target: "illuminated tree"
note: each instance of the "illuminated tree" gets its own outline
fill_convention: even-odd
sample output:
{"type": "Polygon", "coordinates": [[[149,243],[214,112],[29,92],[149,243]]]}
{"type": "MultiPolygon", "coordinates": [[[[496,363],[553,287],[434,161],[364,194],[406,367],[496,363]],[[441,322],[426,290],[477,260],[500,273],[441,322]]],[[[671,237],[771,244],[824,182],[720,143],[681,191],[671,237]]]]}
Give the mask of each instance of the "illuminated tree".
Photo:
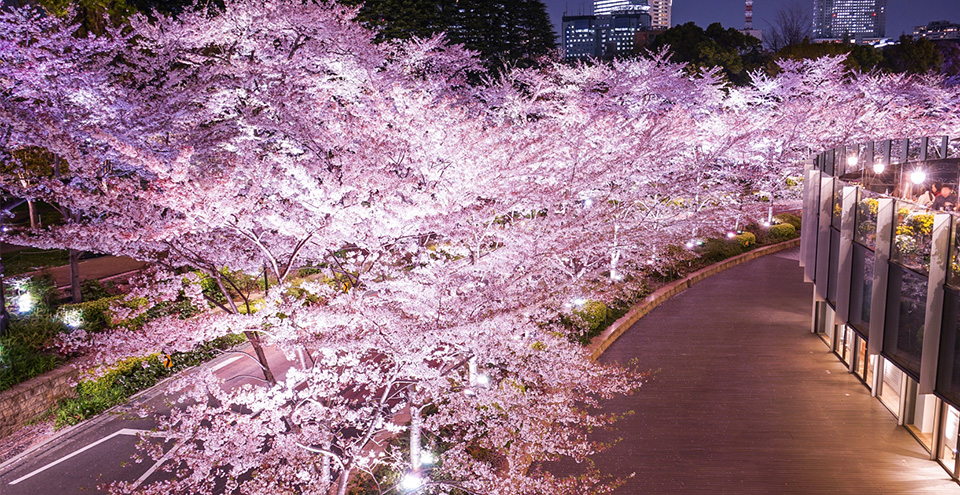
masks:
{"type": "MultiPolygon", "coordinates": [[[[435,492],[580,493],[604,488],[597,473],[576,479],[559,479],[529,467],[564,456],[581,461],[597,449],[585,432],[613,420],[597,410],[598,399],[634,390],[638,374],[591,363],[555,321],[576,297],[614,297],[642,262],[664,263],[689,237],[729,229],[736,216],[756,216],[761,206],[752,190],[781,187],[783,174],[794,174],[805,150],[881,135],[935,134],[955,125],[957,94],[924,80],[880,76],[844,79],[835,59],[786,64],[780,74],[739,89],[725,86],[714,68],[693,79],[665,57],[602,65],[512,70],[483,88],[466,85],[467,75],[481,69],[470,53],[437,37],[374,45],[371,33],[352,21],[357,11],[326,2],[236,0],[216,12],[187,11],[175,19],[133,17],[130,30],[77,39],[61,21],[22,11],[0,14],[0,122],[5,149],[42,148],[69,163],[70,179],[2,180],[0,187],[14,195],[56,201],[76,212],[75,222],[23,234],[17,242],[134,256],[158,267],[131,296],[163,301],[186,297],[203,313],[185,321],[172,314],[142,326],[89,335],[79,331],[63,337],[63,349],[86,353],[87,366],[108,365],[131,355],[186,350],[223,334],[247,334],[264,376],[241,385],[201,373],[181,379],[186,398],[160,425],[178,440],[172,463],[184,469],[172,480],[141,488],[150,493],[266,492],[345,493],[353,476],[388,468],[435,492]],[[255,303],[238,278],[260,276],[265,270],[272,281],[261,302],[255,303]],[[201,291],[195,269],[214,282],[222,298],[201,291]],[[414,440],[408,452],[384,445],[400,433],[414,440]],[[440,457],[428,473],[420,447],[429,445],[440,457]],[[310,279],[298,277],[301,266],[321,272],[310,279]],[[267,346],[280,350],[288,360],[267,357],[267,346]]],[[[118,321],[147,308],[116,308],[118,321]]],[[[139,488],[117,483],[117,492],[139,488]]]]}

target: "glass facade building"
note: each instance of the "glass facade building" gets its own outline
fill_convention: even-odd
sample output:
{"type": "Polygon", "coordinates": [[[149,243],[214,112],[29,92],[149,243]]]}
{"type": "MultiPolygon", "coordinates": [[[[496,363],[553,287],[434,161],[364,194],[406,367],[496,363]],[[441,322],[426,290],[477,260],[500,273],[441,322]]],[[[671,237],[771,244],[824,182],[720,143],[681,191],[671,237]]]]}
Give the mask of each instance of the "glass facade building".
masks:
{"type": "Polygon", "coordinates": [[[913,39],[927,38],[934,41],[941,40],[947,40],[960,41],[960,24],[944,21],[934,21],[922,26],[916,26],[913,33],[913,39]]]}
{"type": "Polygon", "coordinates": [[[813,23],[813,35],[816,40],[837,40],[842,39],[859,40],[884,38],[886,31],[886,12],[887,0],[814,0],[813,23]]]}
{"type": "Polygon", "coordinates": [[[956,186],[960,180],[960,139],[936,137],[879,141],[836,148],[817,155],[805,170],[803,219],[800,258],[806,280],[814,282],[813,331],[930,454],[956,480],[960,419],[960,212],[934,211],[910,200],[935,181],[956,186]]]}
{"type": "Polygon", "coordinates": [[[619,13],[611,15],[575,16],[562,16],[562,43],[565,59],[569,60],[608,57],[620,54],[628,55],[634,53],[635,43],[635,36],[637,32],[650,29],[650,15],[644,11],[633,13],[619,13]]]}
{"type": "Polygon", "coordinates": [[[651,28],[657,30],[670,28],[672,20],[672,6],[673,0],[594,0],[593,5],[593,15],[610,15],[619,12],[634,12],[641,11],[649,13],[651,17],[651,28]]]}

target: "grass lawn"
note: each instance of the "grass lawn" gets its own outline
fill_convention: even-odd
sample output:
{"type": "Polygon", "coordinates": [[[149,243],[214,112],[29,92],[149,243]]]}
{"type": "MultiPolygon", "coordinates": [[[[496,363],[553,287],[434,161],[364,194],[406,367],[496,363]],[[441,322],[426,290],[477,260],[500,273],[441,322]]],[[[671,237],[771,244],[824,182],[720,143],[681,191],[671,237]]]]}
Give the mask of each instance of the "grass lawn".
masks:
{"type": "Polygon", "coordinates": [[[14,276],[44,268],[65,265],[69,263],[69,255],[67,250],[40,250],[31,248],[27,248],[10,253],[2,252],[2,259],[5,276],[14,276]]]}

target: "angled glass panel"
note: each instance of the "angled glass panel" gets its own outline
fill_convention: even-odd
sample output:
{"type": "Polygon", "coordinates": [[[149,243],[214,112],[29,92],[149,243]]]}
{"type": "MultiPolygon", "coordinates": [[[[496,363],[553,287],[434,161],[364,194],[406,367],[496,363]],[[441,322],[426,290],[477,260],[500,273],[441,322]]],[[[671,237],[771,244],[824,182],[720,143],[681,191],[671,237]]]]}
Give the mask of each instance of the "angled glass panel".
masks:
{"type": "Polygon", "coordinates": [[[930,255],[934,215],[925,208],[905,201],[896,201],[896,211],[894,243],[891,256],[892,260],[912,270],[925,274],[929,272],[930,255]]]}

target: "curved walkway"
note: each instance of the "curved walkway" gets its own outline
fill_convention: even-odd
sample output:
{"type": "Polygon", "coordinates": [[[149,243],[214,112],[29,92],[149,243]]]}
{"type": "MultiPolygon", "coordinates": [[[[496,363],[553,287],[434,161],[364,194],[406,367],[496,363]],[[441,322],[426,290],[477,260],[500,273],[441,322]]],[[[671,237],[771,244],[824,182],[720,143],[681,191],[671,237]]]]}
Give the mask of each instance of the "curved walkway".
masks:
{"type": "Polygon", "coordinates": [[[922,447],[842,364],[810,330],[813,285],[805,284],[797,260],[797,248],[741,264],[703,281],[666,302],[638,321],[600,357],[600,361],[625,363],[636,358],[641,369],[658,370],[636,395],[608,401],[608,409],[617,412],[635,411],[617,425],[620,443],[594,459],[602,472],[625,477],[635,473],[616,493],[832,494],[959,493],[960,489],[922,447]]]}

